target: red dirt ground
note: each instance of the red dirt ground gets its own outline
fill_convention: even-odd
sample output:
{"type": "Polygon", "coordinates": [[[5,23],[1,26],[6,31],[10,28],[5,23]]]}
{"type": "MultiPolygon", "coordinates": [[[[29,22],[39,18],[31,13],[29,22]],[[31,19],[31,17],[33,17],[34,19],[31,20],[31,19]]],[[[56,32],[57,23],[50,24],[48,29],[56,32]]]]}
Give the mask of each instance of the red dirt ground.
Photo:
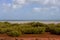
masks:
{"type": "Polygon", "coordinates": [[[26,40],[60,40],[60,35],[56,35],[50,34],[48,31],[47,33],[41,34],[25,34],[18,37],[11,37],[5,34],[0,34],[0,40],[2,39],[5,40],[23,40],[21,39],[26,40]]]}

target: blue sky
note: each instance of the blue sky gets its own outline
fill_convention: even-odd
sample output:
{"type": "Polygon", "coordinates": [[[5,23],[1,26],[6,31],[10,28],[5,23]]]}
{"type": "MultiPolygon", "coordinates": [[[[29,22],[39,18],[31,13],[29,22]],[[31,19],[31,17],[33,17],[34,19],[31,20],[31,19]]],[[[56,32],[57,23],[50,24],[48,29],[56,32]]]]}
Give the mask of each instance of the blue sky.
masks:
{"type": "Polygon", "coordinates": [[[0,0],[0,20],[60,20],[60,0],[0,0]]]}

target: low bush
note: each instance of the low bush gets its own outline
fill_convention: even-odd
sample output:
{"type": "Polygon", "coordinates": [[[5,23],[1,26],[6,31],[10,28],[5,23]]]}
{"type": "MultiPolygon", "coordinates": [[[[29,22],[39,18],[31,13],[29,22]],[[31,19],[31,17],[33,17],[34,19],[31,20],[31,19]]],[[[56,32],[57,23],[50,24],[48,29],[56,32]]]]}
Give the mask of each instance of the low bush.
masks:
{"type": "Polygon", "coordinates": [[[32,34],[32,28],[22,28],[21,30],[23,34],[32,34]]]}
{"type": "Polygon", "coordinates": [[[0,28],[0,34],[2,34],[6,33],[6,29],[4,28],[0,28]]]}
{"type": "Polygon", "coordinates": [[[60,35],[60,28],[55,28],[51,30],[51,33],[54,34],[60,35]]]}
{"type": "Polygon", "coordinates": [[[9,31],[11,32],[7,32],[7,35],[14,37],[17,37],[21,35],[21,32],[15,31],[9,31]]]}
{"type": "Polygon", "coordinates": [[[33,30],[33,34],[40,34],[45,32],[46,28],[42,27],[37,27],[39,28],[34,27],[36,28],[33,28],[32,32],[33,30]]]}
{"type": "Polygon", "coordinates": [[[32,26],[33,27],[46,27],[47,25],[43,23],[37,22],[29,22],[31,23],[27,23],[27,24],[32,26]]]}
{"type": "Polygon", "coordinates": [[[57,26],[53,23],[49,24],[47,24],[48,26],[46,28],[46,32],[50,32],[52,29],[56,27],[57,26]]]}
{"type": "Polygon", "coordinates": [[[39,28],[35,27],[31,27],[33,28],[24,28],[22,29],[22,33],[27,34],[40,34],[45,32],[46,28],[42,27],[37,27],[39,28]]]}
{"type": "Polygon", "coordinates": [[[59,23],[55,25],[57,26],[55,27],[60,27],[60,23],[59,23]]]}

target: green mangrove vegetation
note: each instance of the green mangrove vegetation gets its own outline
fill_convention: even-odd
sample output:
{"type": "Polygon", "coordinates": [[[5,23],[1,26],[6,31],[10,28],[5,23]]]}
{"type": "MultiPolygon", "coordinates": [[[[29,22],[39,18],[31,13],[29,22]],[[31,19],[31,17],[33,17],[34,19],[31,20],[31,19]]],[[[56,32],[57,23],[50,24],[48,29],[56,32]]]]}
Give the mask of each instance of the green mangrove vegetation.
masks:
{"type": "Polygon", "coordinates": [[[18,24],[19,23],[12,23],[14,24],[7,22],[0,22],[0,34],[7,34],[9,36],[15,37],[20,36],[24,34],[41,34],[46,32],[50,32],[52,34],[60,35],[60,23],[56,24],[52,23],[50,24],[46,24],[38,22],[23,23],[22,25],[22,23],[18,24]]]}

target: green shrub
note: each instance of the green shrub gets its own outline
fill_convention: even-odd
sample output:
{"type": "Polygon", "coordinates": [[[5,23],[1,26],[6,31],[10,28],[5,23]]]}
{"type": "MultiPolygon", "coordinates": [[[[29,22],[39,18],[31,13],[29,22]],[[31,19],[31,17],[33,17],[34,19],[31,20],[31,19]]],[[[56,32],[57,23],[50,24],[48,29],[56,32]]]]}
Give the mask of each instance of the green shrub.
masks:
{"type": "Polygon", "coordinates": [[[29,22],[31,23],[27,23],[27,25],[31,25],[33,27],[46,27],[47,25],[43,23],[37,22],[29,22]]]}
{"type": "Polygon", "coordinates": [[[46,28],[46,32],[49,32],[57,26],[53,23],[50,24],[48,24],[48,26],[46,28]]]}
{"type": "Polygon", "coordinates": [[[45,28],[43,27],[37,27],[39,28],[35,27],[31,27],[33,28],[26,28],[22,29],[22,33],[27,34],[37,34],[44,33],[45,32],[45,28]]]}
{"type": "Polygon", "coordinates": [[[2,34],[6,33],[6,29],[4,28],[0,28],[0,34],[2,34]]]}
{"type": "Polygon", "coordinates": [[[53,34],[57,34],[60,35],[60,28],[55,28],[51,30],[52,35],[53,34]]]}
{"type": "Polygon", "coordinates": [[[9,31],[11,32],[7,32],[7,35],[14,37],[17,37],[21,35],[21,32],[15,31],[9,31]]]}
{"type": "Polygon", "coordinates": [[[7,28],[6,31],[6,33],[9,32],[13,31],[15,29],[7,28]]]}
{"type": "Polygon", "coordinates": [[[55,25],[57,26],[55,27],[60,27],[60,23],[59,23],[55,25]]]}
{"type": "Polygon", "coordinates": [[[45,32],[46,28],[42,27],[37,27],[39,28],[34,27],[36,28],[33,28],[32,32],[33,30],[33,34],[40,34],[45,32]]]}
{"type": "Polygon", "coordinates": [[[34,27],[46,27],[47,25],[43,23],[37,22],[36,22],[31,25],[34,27]]]}
{"type": "Polygon", "coordinates": [[[32,34],[32,28],[22,28],[21,30],[23,34],[32,34]]]}

